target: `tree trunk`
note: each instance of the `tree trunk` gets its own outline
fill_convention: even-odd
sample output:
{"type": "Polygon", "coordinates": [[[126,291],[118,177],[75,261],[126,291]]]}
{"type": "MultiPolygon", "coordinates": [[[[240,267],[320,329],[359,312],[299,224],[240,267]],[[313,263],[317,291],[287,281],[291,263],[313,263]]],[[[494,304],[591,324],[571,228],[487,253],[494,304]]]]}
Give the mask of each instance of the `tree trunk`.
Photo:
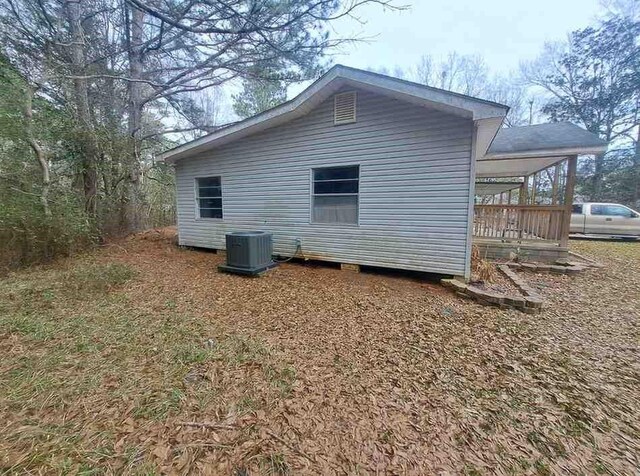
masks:
{"type": "MultiPolygon", "coordinates": [[[[140,142],[142,122],[143,96],[143,82],[129,81],[128,86],[129,99],[128,104],[128,134],[129,150],[127,160],[127,173],[128,179],[126,200],[125,221],[127,231],[135,232],[145,227],[142,216],[143,200],[141,186],[142,172],[140,150],[140,142]]],[[[133,7],[129,7],[130,19],[128,43],[129,75],[131,79],[141,79],[143,75],[143,63],[142,44],[144,40],[144,12],[133,7]]]]}
{"type": "Polygon", "coordinates": [[[592,201],[599,201],[603,198],[601,197],[602,191],[602,185],[604,173],[604,154],[600,154],[595,156],[595,167],[594,174],[592,180],[592,196],[590,197],[592,201]]]}
{"type": "Polygon", "coordinates": [[[85,210],[92,219],[96,220],[97,210],[97,157],[98,149],[93,131],[89,101],[89,82],[81,77],[85,75],[86,62],[85,49],[85,37],[82,22],[82,15],[81,0],[67,0],[65,6],[71,34],[70,53],[72,68],[75,77],[73,81],[76,110],[79,127],[79,132],[83,149],[82,170],[83,187],[85,199],[85,210]]]}
{"type": "Polygon", "coordinates": [[[635,146],[635,151],[633,164],[634,166],[634,172],[635,178],[633,186],[633,203],[634,207],[640,207],[640,125],[639,123],[635,146]]]}
{"type": "Polygon", "coordinates": [[[40,199],[44,213],[46,217],[51,217],[51,212],[48,197],[50,185],[50,169],[47,156],[43,148],[35,137],[33,126],[33,99],[37,88],[27,86],[25,93],[25,103],[23,112],[25,120],[25,130],[26,138],[38,161],[41,171],[42,179],[40,199]]]}

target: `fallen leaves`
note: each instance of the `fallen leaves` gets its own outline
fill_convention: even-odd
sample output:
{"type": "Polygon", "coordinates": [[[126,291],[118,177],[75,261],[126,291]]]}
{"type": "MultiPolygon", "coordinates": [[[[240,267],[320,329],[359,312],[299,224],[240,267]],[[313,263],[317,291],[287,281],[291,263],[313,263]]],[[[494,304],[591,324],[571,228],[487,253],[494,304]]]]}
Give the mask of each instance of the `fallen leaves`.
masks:
{"type": "Polygon", "coordinates": [[[160,229],[95,252],[90,258],[101,266],[116,262],[135,270],[135,277],[124,284],[115,283],[86,301],[31,284],[60,278],[56,267],[19,273],[0,283],[0,349],[2,353],[0,399],[0,449],[3,471],[65,472],[67,468],[97,468],[107,472],[155,472],[171,474],[386,473],[416,474],[451,473],[631,473],[639,466],[639,386],[640,246],[631,243],[575,242],[578,251],[606,265],[575,277],[528,274],[527,279],[550,305],[534,318],[512,310],[491,309],[457,298],[440,287],[409,276],[344,273],[332,268],[298,263],[285,264],[257,280],[216,272],[222,257],[210,252],[176,248],[170,231],[160,229]]]}

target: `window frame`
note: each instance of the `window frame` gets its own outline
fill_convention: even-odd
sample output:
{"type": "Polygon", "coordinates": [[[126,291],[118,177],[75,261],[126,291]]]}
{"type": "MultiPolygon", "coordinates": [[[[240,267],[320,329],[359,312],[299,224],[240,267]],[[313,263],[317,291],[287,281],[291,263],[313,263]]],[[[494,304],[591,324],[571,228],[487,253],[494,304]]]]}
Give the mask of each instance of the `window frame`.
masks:
{"type": "Polygon", "coordinates": [[[309,192],[310,203],[309,204],[309,224],[319,226],[360,227],[360,208],[361,202],[360,198],[361,192],[361,175],[362,165],[359,163],[348,163],[350,164],[330,165],[326,165],[311,167],[309,170],[310,185],[309,192]],[[314,171],[322,169],[345,168],[348,167],[357,167],[358,172],[357,176],[358,188],[358,193],[317,194],[323,196],[349,196],[356,195],[356,211],[357,217],[356,222],[352,223],[326,222],[320,222],[314,221],[314,206],[316,193],[314,193],[314,171]]]}
{"type": "MultiPolygon", "coordinates": [[[[215,175],[199,176],[194,178],[194,188],[195,206],[196,212],[195,217],[197,221],[201,220],[212,221],[223,221],[224,217],[224,203],[223,196],[224,198],[223,187],[223,177],[220,173],[220,175],[215,175]],[[220,209],[221,217],[205,217],[201,216],[200,198],[199,192],[200,188],[199,184],[199,180],[204,179],[211,179],[213,178],[218,178],[220,182],[220,199],[221,203],[220,209]]],[[[213,198],[219,198],[217,197],[205,197],[202,199],[213,198]]],[[[216,208],[204,208],[207,209],[211,209],[216,210],[219,208],[215,207],[216,208]]]]}

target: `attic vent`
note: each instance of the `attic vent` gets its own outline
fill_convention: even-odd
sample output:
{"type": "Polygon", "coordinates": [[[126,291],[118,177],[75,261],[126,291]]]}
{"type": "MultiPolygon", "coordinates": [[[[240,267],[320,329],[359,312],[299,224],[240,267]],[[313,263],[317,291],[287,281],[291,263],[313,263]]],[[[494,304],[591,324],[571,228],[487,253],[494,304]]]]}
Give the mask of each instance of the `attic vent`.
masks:
{"type": "Polygon", "coordinates": [[[336,125],[352,123],[356,122],[356,91],[348,92],[336,94],[334,98],[334,124],[336,125]]]}

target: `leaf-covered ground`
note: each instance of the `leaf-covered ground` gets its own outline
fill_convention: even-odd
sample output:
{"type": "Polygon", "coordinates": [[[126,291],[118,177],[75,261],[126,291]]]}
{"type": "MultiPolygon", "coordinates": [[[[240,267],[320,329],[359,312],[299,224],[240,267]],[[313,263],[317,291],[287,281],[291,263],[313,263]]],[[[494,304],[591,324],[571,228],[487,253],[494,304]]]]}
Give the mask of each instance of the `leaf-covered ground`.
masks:
{"type": "Polygon", "coordinates": [[[413,474],[454,473],[481,474],[634,474],[640,466],[640,243],[574,241],[573,248],[607,266],[578,276],[527,275],[550,304],[537,316],[485,307],[459,298],[435,284],[411,276],[341,272],[338,268],[286,263],[259,280],[217,273],[222,257],[209,252],[178,249],[166,232],[144,234],[72,260],[14,274],[0,282],[0,470],[7,473],[156,474],[350,474],[381,473],[413,474]]]}

